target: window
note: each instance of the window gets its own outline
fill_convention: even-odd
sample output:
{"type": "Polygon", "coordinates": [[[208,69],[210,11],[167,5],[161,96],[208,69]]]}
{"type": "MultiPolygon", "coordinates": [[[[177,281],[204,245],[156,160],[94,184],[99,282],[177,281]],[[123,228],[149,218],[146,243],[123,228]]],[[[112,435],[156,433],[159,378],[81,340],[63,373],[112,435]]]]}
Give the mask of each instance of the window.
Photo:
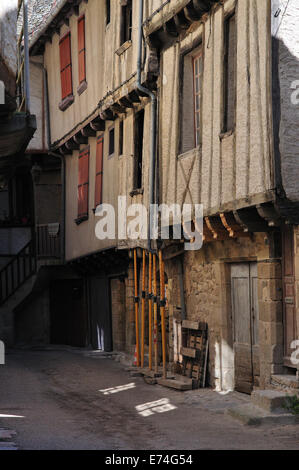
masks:
{"type": "Polygon", "coordinates": [[[121,45],[130,40],[131,40],[132,36],[132,0],[121,0],[121,38],[120,43],[121,45]]]}
{"type": "Polygon", "coordinates": [[[235,115],[236,93],[236,66],[235,62],[236,56],[236,29],[235,14],[226,19],[224,27],[225,40],[224,49],[224,105],[223,128],[223,132],[227,132],[233,130],[235,125],[235,115]]]}
{"type": "Polygon", "coordinates": [[[182,154],[192,150],[201,144],[201,116],[202,88],[203,66],[203,59],[202,46],[200,45],[182,56],[183,80],[182,86],[181,111],[181,122],[180,151],[182,154]]]}
{"type": "Polygon", "coordinates": [[[106,25],[110,24],[111,16],[111,4],[110,0],[106,0],[106,25]]]}
{"type": "Polygon", "coordinates": [[[143,152],[143,146],[144,124],[144,110],[141,110],[136,114],[135,119],[135,134],[134,138],[135,152],[135,159],[134,182],[134,189],[142,189],[142,174],[143,152]]]}
{"type": "Polygon", "coordinates": [[[97,140],[97,144],[96,165],[96,172],[95,193],[95,208],[102,203],[103,180],[103,155],[104,137],[102,134],[97,140]]]}
{"type": "Polygon", "coordinates": [[[78,20],[78,61],[79,79],[79,83],[81,84],[86,81],[86,55],[85,34],[85,17],[83,14],[78,20]]]}
{"type": "Polygon", "coordinates": [[[109,157],[110,157],[114,154],[115,148],[115,134],[114,127],[112,127],[109,131],[109,157]]]}
{"type": "Polygon", "coordinates": [[[72,95],[73,91],[72,82],[72,74],[71,51],[71,36],[68,32],[60,41],[59,46],[60,44],[60,67],[61,83],[61,87],[62,101],[72,95]]]}
{"type": "Polygon", "coordinates": [[[123,137],[124,127],[124,123],[122,119],[119,124],[119,155],[123,155],[123,137]]]}
{"type": "Polygon", "coordinates": [[[78,190],[78,218],[75,222],[80,223],[88,218],[89,194],[89,157],[90,151],[88,146],[88,148],[80,152],[79,159],[79,167],[78,190]]]}
{"type": "Polygon", "coordinates": [[[202,73],[202,52],[193,58],[193,72],[194,106],[194,138],[196,148],[200,144],[201,132],[201,95],[202,73]]]}

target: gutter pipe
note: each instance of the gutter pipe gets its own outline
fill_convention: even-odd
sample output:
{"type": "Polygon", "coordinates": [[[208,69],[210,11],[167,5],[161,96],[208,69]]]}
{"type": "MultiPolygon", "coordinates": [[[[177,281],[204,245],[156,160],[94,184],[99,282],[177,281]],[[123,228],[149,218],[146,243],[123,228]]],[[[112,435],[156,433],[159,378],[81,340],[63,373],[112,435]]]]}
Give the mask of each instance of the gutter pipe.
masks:
{"type": "Polygon", "coordinates": [[[137,89],[145,94],[150,97],[151,101],[151,137],[150,158],[149,181],[149,210],[148,233],[147,241],[148,245],[148,251],[151,252],[151,226],[152,224],[151,209],[155,199],[155,189],[154,185],[155,179],[156,146],[156,133],[157,111],[157,99],[155,94],[151,91],[143,86],[142,87],[141,80],[142,56],[143,34],[143,20],[144,4],[143,0],[139,0],[139,14],[138,33],[139,31],[138,40],[138,47],[137,70],[137,89]]]}
{"type": "Polygon", "coordinates": [[[44,85],[45,95],[46,121],[47,119],[47,136],[48,154],[56,158],[59,158],[61,162],[61,173],[62,195],[62,211],[61,218],[62,216],[61,231],[61,254],[62,262],[65,263],[65,227],[66,205],[66,197],[65,193],[66,183],[66,178],[65,159],[64,155],[56,153],[50,150],[51,148],[51,135],[50,114],[49,101],[48,84],[47,69],[42,65],[44,85]]]}
{"type": "Polygon", "coordinates": [[[23,0],[23,9],[24,31],[24,64],[25,86],[25,91],[26,107],[26,111],[29,115],[30,113],[30,77],[29,54],[29,46],[28,23],[28,0],[23,0]]]}

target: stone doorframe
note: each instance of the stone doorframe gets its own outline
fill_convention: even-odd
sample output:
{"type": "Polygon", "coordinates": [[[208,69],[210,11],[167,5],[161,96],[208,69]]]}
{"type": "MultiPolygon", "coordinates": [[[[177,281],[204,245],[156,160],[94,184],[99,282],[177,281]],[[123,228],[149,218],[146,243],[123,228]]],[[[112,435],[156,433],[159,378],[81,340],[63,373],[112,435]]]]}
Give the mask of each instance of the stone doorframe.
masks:
{"type": "Polygon", "coordinates": [[[220,390],[234,390],[234,363],[232,318],[230,266],[231,262],[247,262],[256,261],[258,264],[258,290],[259,312],[259,336],[260,358],[260,388],[266,388],[269,386],[272,374],[279,374],[283,372],[283,326],[282,293],[282,280],[281,259],[271,259],[261,260],[249,258],[246,260],[243,258],[219,262],[220,294],[220,308],[218,320],[221,327],[221,338],[218,345],[219,351],[217,364],[215,365],[218,381],[216,388],[220,390]]]}

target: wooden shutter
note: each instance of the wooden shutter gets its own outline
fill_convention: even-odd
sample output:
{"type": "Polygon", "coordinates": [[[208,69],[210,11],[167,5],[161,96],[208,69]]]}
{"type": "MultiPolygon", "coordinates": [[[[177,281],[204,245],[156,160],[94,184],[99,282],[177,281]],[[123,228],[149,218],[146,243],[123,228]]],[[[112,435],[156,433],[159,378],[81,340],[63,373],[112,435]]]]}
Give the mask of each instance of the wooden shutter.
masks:
{"type": "Polygon", "coordinates": [[[233,130],[235,123],[235,115],[236,93],[236,23],[236,19],[234,14],[225,21],[225,45],[224,68],[224,132],[233,130]]]}
{"type": "Polygon", "coordinates": [[[61,81],[62,99],[66,98],[73,93],[72,84],[72,75],[71,52],[71,36],[68,32],[60,41],[60,67],[61,81]]]}
{"type": "Polygon", "coordinates": [[[85,17],[83,14],[78,20],[78,49],[79,71],[79,82],[80,84],[84,81],[86,80],[86,58],[85,37],[85,17]]]}
{"type": "Polygon", "coordinates": [[[89,192],[89,152],[90,154],[89,147],[80,153],[79,158],[79,169],[78,192],[78,218],[88,217],[88,206],[89,200],[88,196],[89,192]]]}
{"type": "Polygon", "coordinates": [[[201,130],[201,100],[202,78],[202,52],[200,51],[198,55],[193,58],[193,72],[194,94],[194,122],[195,144],[196,148],[200,144],[201,130]]]}
{"type": "Polygon", "coordinates": [[[95,207],[103,203],[102,202],[103,180],[103,153],[104,137],[100,136],[97,141],[96,167],[96,172],[95,193],[95,207]]]}

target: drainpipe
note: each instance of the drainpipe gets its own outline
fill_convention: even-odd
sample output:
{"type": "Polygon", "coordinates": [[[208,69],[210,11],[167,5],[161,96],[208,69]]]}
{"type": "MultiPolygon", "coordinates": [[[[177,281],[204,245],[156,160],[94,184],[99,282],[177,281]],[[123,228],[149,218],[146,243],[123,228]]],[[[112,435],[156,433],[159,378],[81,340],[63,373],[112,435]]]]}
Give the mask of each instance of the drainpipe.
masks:
{"type": "Polygon", "coordinates": [[[64,155],[52,152],[50,149],[51,147],[51,136],[50,115],[49,100],[47,71],[43,65],[42,67],[43,71],[43,75],[45,95],[46,121],[47,119],[47,134],[48,154],[52,156],[60,159],[61,163],[61,172],[62,194],[62,212],[61,235],[61,257],[64,264],[65,261],[65,226],[66,204],[66,198],[65,194],[66,182],[65,159],[64,155]]]}
{"type": "Polygon", "coordinates": [[[139,32],[138,41],[138,48],[137,71],[137,89],[149,96],[151,100],[151,136],[150,159],[149,182],[149,202],[148,237],[147,244],[148,242],[148,251],[151,251],[151,207],[154,203],[155,197],[155,189],[154,185],[155,177],[156,146],[156,132],[157,110],[157,99],[155,94],[151,91],[143,86],[142,87],[141,80],[142,56],[143,34],[143,15],[144,7],[143,0],[139,0],[139,19],[138,28],[139,32]]]}
{"type": "Polygon", "coordinates": [[[29,115],[30,113],[30,76],[29,53],[29,47],[28,24],[28,0],[23,0],[23,10],[24,32],[24,64],[25,86],[25,91],[26,107],[26,111],[29,115]]]}

